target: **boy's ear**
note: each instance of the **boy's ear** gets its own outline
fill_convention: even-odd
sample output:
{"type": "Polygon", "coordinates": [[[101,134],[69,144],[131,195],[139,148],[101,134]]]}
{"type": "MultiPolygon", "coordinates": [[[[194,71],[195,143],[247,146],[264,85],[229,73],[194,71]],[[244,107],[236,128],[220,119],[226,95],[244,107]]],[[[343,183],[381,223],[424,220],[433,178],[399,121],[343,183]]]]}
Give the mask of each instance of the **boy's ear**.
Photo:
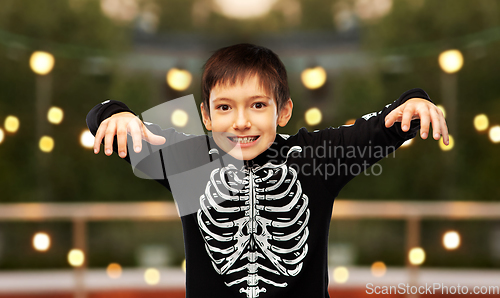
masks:
{"type": "Polygon", "coordinates": [[[290,119],[292,115],[293,105],[291,98],[289,98],[279,113],[277,124],[282,127],[283,127],[287,124],[290,119]]]}
{"type": "Polygon", "coordinates": [[[205,107],[204,108],[204,103],[201,103],[200,108],[202,114],[203,120],[203,122],[207,130],[210,131],[212,130],[212,126],[210,117],[209,116],[209,111],[208,113],[205,107]]]}

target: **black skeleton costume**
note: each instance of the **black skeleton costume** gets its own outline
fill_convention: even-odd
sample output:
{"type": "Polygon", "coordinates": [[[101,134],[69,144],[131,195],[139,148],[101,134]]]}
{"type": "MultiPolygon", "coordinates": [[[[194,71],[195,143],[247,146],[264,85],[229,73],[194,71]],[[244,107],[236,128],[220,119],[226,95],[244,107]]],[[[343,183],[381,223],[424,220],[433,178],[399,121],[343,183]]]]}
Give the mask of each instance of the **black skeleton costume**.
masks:
{"type": "MultiPolygon", "coordinates": [[[[155,150],[135,166],[148,175],[153,165],[161,163],[160,169],[161,177],[152,177],[173,192],[180,213],[183,226],[187,270],[186,283],[186,296],[190,298],[225,297],[251,298],[256,297],[328,297],[328,282],[327,251],[329,226],[335,197],[346,183],[382,158],[396,149],[405,141],[415,137],[420,127],[420,120],[412,120],[409,132],[403,132],[398,123],[386,129],[384,121],[387,114],[410,98],[423,98],[430,101],[429,96],[421,89],[416,88],[403,93],[400,98],[384,107],[382,111],[365,115],[352,124],[310,132],[303,128],[294,135],[277,134],[272,146],[253,160],[239,161],[226,154],[208,136],[193,136],[179,133],[172,129],[162,130],[159,126],[144,122],[151,132],[165,137],[167,141],[160,149],[155,150]]],[[[116,113],[126,111],[132,112],[124,103],[109,100],[95,106],[87,115],[87,125],[94,135],[103,120],[116,113]]],[[[135,154],[129,148],[126,160],[130,162],[130,154],[135,154]]],[[[148,146],[159,147],[143,142],[143,149],[148,146]]],[[[115,137],[113,151],[118,152],[115,137]]]]}

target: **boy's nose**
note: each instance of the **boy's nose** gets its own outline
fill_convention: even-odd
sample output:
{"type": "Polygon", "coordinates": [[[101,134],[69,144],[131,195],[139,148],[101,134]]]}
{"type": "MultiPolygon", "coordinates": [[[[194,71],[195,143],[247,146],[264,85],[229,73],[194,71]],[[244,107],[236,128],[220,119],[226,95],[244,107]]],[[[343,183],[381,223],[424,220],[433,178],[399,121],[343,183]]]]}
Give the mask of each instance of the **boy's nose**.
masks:
{"type": "Polygon", "coordinates": [[[240,113],[233,123],[233,129],[240,130],[248,129],[251,127],[251,123],[250,122],[244,113],[240,113]]]}

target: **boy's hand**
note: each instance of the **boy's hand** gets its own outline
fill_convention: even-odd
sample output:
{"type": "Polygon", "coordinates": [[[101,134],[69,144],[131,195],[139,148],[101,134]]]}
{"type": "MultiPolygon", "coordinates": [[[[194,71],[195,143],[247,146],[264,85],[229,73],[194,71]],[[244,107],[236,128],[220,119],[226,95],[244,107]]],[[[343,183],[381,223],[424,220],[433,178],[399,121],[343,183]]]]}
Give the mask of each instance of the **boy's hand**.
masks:
{"type": "Polygon", "coordinates": [[[420,119],[420,134],[423,139],[427,139],[429,132],[430,124],[432,121],[433,137],[435,140],[439,140],[440,136],[443,135],[443,142],[445,145],[449,145],[449,141],[448,130],[444,116],[441,110],[432,103],[427,100],[419,98],[413,98],[408,100],[403,104],[399,106],[388,114],[385,118],[385,126],[388,128],[392,126],[395,122],[401,122],[401,127],[404,132],[408,131],[410,127],[410,121],[416,119],[420,119]]]}
{"type": "Polygon", "coordinates": [[[127,156],[127,133],[129,133],[132,137],[135,152],[140,152],[142,149],[142,139],[154,145],[160,145],[165,143],[166,139],[161,136],[155,135],[146,128],[140,119],[130,112],[122,112],[113,115],[101,122],[95,136],[94,149],[95,154],[99,154],[100,145],[103,138],[106,141],[104,146],[106,155],[110,156],[113,151],[113,141],[115,134],[117,137],[119,157],[123,158],[127,156]]]}

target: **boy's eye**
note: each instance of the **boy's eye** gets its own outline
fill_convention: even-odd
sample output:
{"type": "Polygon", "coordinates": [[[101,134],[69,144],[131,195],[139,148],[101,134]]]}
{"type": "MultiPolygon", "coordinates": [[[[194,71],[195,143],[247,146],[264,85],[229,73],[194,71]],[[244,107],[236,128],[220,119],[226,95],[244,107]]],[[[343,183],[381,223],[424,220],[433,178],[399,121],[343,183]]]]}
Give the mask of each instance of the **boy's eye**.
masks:
{"type": "Polygon", "coordinates": [[[225,111],[229,110],[230,108],[228,105],[225,104],[221,105],[220,105],[215,108],[217,109],[225,111]]]}
{"type": "Polygon", "coordinates": [[[254,107],[258,109],[264,108],[266,106],[265,103],[259,102],[258,102],[254,104],[254,107]]]}

